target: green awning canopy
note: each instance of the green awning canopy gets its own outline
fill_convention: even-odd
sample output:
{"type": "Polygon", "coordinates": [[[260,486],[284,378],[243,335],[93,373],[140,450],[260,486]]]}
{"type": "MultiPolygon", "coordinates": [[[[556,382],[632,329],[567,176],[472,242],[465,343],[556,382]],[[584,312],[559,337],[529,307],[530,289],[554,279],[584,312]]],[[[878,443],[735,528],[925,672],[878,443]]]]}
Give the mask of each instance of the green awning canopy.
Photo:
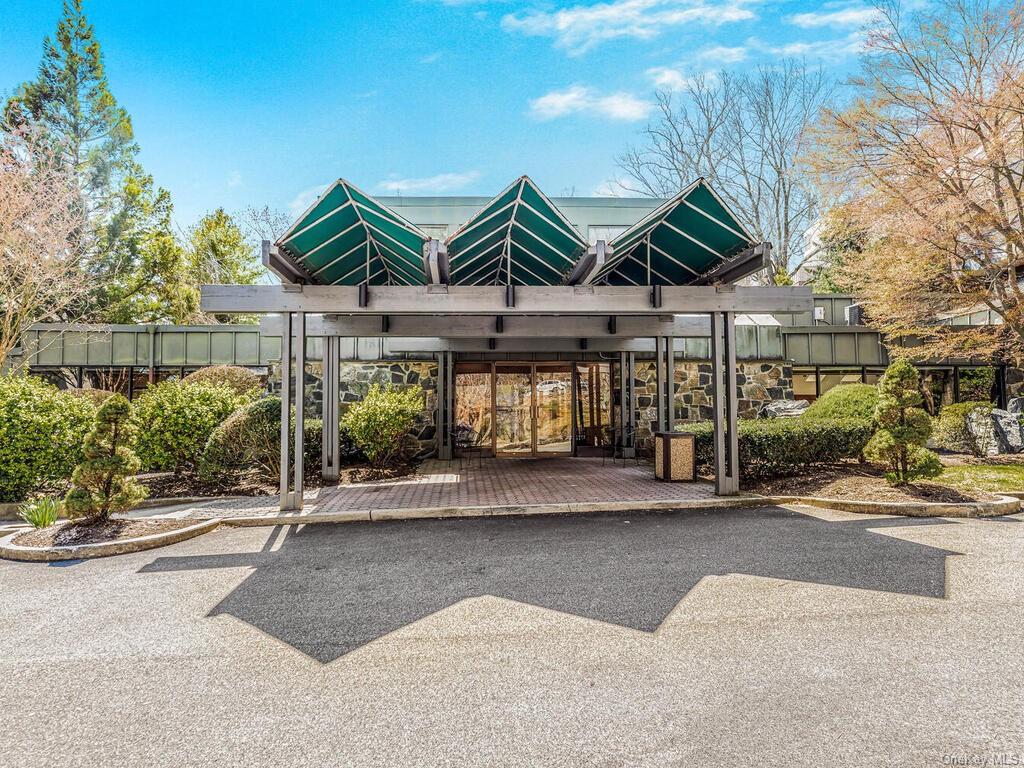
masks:
{"type": "Polygon", "coordinates": [[[424,246],[430,237],[392,210],[373,199],[343,179],[338,179],[276,243],[278,249],[313,283],[333,285],[419,285],[427,282],[424,266],[424,246]]]}
{"type": "Polygon", "coordinates": [[[587,242],[553,204],[528,177],[522,176],[489,203],[446,240],[450,283],[465,285],[560,285],[586,250],[587,242]]]}
{"type": "Polygon", "coordinates": [[[684,285],[701,283],[705,274],[756,244],[754,239],[719,197],[703,179],[699,179],[687,188],[609,242],[611,256],[586,282],[617,285],[684,285]]]}

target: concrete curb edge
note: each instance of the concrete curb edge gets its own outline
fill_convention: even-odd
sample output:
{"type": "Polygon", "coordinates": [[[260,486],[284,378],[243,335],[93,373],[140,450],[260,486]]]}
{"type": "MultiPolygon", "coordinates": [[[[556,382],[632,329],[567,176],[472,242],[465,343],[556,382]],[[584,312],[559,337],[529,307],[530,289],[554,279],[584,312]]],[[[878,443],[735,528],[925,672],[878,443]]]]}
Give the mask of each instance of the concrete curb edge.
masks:
{"type": "Polygon", "coordinates": [[[85,559],[137,552],[169,545],[190,539],[217,528],[221,521],[216,518],[200,521],[195,524],[171,531],[123,540],[92,544],[46,547],[26,547],[13,544],[13,539],[25,530],[18,530],[0,539],[0,558],[25,562],[53,562],[57,561],[85,559]]]}

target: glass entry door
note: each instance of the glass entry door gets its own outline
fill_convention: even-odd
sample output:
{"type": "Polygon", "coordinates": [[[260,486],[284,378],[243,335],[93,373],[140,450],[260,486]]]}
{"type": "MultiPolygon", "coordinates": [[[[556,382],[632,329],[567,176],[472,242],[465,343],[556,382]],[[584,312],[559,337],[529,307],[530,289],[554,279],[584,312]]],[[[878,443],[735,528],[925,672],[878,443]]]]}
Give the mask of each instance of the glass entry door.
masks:
{"type": "Polygon", "coordinates": [[[571,365],[507,364],[494,364],[494,448],[496,455],[515,456],[548,455],[570,455],[572,451],[572,418],[573,386],[571,365]]]}
{"type": "Polygon", "coordinates": [[[534,427],[533,406],[532,365],[497,365],[495,369],[494,381],[495,405],[495,452],[499,455],[530,455],[533,451],[533,431],[534,427]]]}

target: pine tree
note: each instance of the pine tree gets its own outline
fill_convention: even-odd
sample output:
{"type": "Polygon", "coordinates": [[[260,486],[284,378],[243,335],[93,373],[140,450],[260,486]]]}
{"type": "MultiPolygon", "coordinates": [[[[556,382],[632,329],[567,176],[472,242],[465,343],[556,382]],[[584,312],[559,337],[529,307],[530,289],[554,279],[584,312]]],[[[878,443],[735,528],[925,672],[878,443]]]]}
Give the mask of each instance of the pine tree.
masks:
{"type": "Polygon", "coordinates": [[[898,359],[890,365],[879,383],[879,401],[874,414],[878,429],[865,448],[864,454],[871,461],[885,464],[889,470],[885,476],[892,485],[903,485],[917,478],[934,477],[943,471],[937,455],[924,447],[932,432],[931,418],[920,406],[923,400],[920,390],[919,374],[914,366],[905,359],[898,359]]]}
{"type": "Polygon", "coordinates": [[[106,400],[97,412],[95,428],[85,437],[84,460],[74,471],[72,478],[73,484],[64,501],[65,511],[70,519],[84,518],[105,519],[113,513],[128,510],[145,497],[148,491],[132,478],[140,470],[140,460],[132,449],[135,431],[129,420],[131,408],[127,399],[118,393],[106,400]]]}

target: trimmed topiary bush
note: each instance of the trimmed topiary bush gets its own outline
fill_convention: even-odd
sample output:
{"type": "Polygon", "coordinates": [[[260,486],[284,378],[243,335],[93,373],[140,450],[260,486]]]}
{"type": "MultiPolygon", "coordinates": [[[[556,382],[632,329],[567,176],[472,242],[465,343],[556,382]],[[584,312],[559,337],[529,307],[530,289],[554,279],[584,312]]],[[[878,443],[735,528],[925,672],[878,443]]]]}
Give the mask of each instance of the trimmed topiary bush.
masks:
{"type": "Polygon", "coordinates": [[[94,407],[98,409],[109,398],[116,393],[108,390],[89,388],[83,388],[81,389],[73,388],[64,391],[71,395],[82,398],[87,399],[93,403],[94,407]]]}
{"type": "Polygon", "coordinates": [[[986,401],[972,401],[945,405],[934,422],[934,442],[939,448],[958,453],[971,453],[977,456],[986,456],[988,446],[983,444],[968,428],[968,417],[977,410],[990,415],[994,405],[986,401]]]}
{"type": "MultiPolygon", "coordinates": [[[[811,466],[833,464],[847,458],[857,458],[871,437],[873,429],[871,422],[863,419],[837,419],[833,420],[796,418],[768,420],[739,420],[738,425],[739,460],[741,475],[747,478],[765,479],[794,474],[811,466]]],[[[713,466],[713,423],[700,422],[687,425],[681,430],[695,434],[698,465],[713,466]]]]}
{"type": "Polygon", "coordinates": [[[90,400],[74,397],[35,376],[0,376],[0,502],[19,502],[44,485],[68,478],[83,455],[83,441],[93,424],[95,409],[90,400]]]}
{"type": "Polygon", "coordinates": [[[124,396],[117,394],[107,399],[97,412],[95,426],[85,439],[84,460],[75,468],[72,479],[73,486],[64,499],[64,509],[69,518],[106,519],[113,513],[129,510],[147,496],[147,490],[132,477],[140,470],[140,460],[131,448],[137,431],[130,421],[131,409],[129,402],[124,396]]]}
{"type": "Polygon", "coordinates": [[[935,477],[943,471],[937,455],[923,447],[932,434],[932,419],[920,406],[923,400],[920,390],[920,379],[916,368],[905,359],[899,359],[889,366],[879,383],[879,401],[875,416],[878,430],[865,448],[864,454],[868,460],[887,466],[886,478],[892,485],[899,486],[919,478],[935,477]]]}
{"type": "MultiPolygon", "coordinates": [[[[222,479],[238,472],[255,468],[268,482],[279,478],[280,464],[280,414],[281,402],[279,397],[267,397],[241,408],[230,416],[210,434],[200,462],[200,475],[207,480],[222,479]]],[[[306,419],[304,430],[304,461],[307,469],[319,469],[322,449],[322,422],[317,419],[306,419]]],[[[348,460],[353,461],[358,453],[349,443],[348,460]]],[[[342,448],[344,459],[346,441],[343,433],[342,448]]],[[[292,445],[292,433],[288,438],[292,445]]]]}
{"type": "Polygon", "coordinates": [[[807,419],[839,419],[850,418],[873,421],[879,397],[877,388],[869,384],[844,384],[830,389],[813,402],[800,418],[807,419]]]}
{"type": "Polygon", "coordinates": [[[342,428],[347,432],[355,446],[361,450],[371,464],[378,467],[387,466],[404,457],[408,447],[408,438],[423,407],[424,396],[422,388],[417,386],[400,389],[373,384],[362,400],[351,405],[342,418],[342,428]]]}
{"type": "Polygon", "coordinates": [[[132,422],[139,432],[136,450],[144,468],[154,470],[177,470],[196,467],[213,430],[248,399],[225,386],[167,381],[148,388],[132,403],[132,422]]]}
{"type": "Polygon", "coordinates": [[[192,384],[204,384],[230,387],[237,395],[247,395],[262,388],[262,381],[260,375],[244,367],[229,365],[217,365],[199,369],[184,377],[183,383],[192,384]]]}

